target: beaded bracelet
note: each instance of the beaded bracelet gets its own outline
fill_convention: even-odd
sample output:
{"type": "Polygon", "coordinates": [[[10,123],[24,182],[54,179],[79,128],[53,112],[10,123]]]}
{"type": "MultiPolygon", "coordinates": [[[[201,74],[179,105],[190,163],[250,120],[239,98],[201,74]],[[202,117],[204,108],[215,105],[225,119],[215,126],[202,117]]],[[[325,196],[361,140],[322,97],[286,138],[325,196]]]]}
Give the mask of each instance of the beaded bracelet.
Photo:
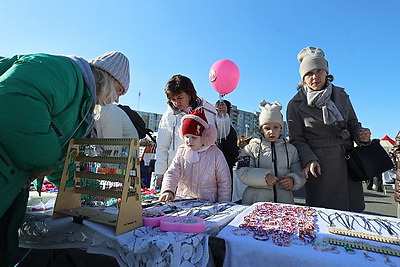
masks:
{"type": "Polygon", "coordinates": [[[288,246],[290,246],[291,239],[290,241],[291,234],[287,232],[281,231],[277,230],[279,231],[275,231],[273,237],[272,235],[272,240],[275,245],[287,247],[288,246]]]}
{"type": "Polygon", "coordinates": [[[235,229],[233,229],[232,232],[234,235],[240,236],[244,236],[249,234],[250,232],[246,230],[239,228],[235,229]]]}
{"type": "Polygon", "coordinates": [[[265,241],[269,240],[269,236],[267,235],[261,235],[254,233],[253,238],[260,241],[265,241]]]}
{"type": "Polygon", "coordinates": [[[323,252],[324,251],[330,251],[334,253],[339,254],[340,252],[336,250],[336,246],[333,246],[328,243],[324,242],[321,242],[315,241],[312,246],[315,250],[323,252]]]}
{"type": "Polygon", "coordinates": [[[302,239],[303,238],[298,237],[294,237],[291,239],[291,243],[297,245],[306,245],[310,243],[310,242],[307,241],[302,239]]]}
{"type": "Polygon", "coordinates": [[[375,261],[375,258],[369,255],[366,250],[362,250],[363,253],[365,258],[370,261],[375,261]]]}
{"type": "Polygon", "coordinates": [[[345,244],[347,245],[344,245],[344,250],[345,248],[346,253],[353,255],[357,253],[356,252],[349,244],[345,244]]]}

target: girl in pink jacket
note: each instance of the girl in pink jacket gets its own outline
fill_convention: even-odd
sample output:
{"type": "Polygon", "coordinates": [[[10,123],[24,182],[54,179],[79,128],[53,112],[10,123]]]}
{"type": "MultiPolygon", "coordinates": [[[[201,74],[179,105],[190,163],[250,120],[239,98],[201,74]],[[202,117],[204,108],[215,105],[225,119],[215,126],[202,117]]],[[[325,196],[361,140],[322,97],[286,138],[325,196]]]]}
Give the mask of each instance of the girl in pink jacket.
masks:
{"type": "Polygon", "coordinates": [[[178,147],[176,155],[164,176],[159,200],[164,201],[173,201],[176,196],[194,198],[213,202],[220,201],[231,201],[231,182],[229,168],[223,154],[220,149],[215,146],[217,134],[215,126],[208,124],[206,117],[202,108],[195,110],[189,114],[182,117],[180,132],[184,140],[184,144],[178,147]]]}

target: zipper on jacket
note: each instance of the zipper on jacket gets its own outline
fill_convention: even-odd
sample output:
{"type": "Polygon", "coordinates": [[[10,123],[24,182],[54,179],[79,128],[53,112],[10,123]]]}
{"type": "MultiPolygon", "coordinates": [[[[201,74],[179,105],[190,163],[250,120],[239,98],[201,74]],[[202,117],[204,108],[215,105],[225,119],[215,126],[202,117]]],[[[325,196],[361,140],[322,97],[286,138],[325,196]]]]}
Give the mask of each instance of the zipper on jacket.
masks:
{"type": "MultiPolygon", "coordinates": [[[[277,166],[276,151],[275,146],[275,142],[271,142],[272,154],[272,160],[274,168],[274,174],[277,178],[278,176],[277,166]]],[[[274,202],[277,203],[277,194],[276,185],[274,185],[273,188],[274,197],[274,202]]]]}

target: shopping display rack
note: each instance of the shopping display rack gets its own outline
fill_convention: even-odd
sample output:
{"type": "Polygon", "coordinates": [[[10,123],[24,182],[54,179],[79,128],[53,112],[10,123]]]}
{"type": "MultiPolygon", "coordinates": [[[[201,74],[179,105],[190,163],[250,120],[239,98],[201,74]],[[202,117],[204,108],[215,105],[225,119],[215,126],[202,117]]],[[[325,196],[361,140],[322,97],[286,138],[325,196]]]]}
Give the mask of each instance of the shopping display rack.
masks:
{"type": "Polygon", "coordinates": [[[142,218],[140,168],[139,150],[138,139],[101,139],[89,138],[87,139],[71,139],[69,143],[68,152],[65,162],[60,185],[54,209],[53,218],[69,216],[74,217],[74,221],[88,220],[116,227],[115,234],[119,235],[142,226],[142,218]],[[82,196],[90,196],[108,199],[113,198],[118,199],[118,214],[111,213],[104,211],[108,209],[93,208],[82,205],[82,196]],[[73,176],[73,184],[71,179],[73,176]]]}

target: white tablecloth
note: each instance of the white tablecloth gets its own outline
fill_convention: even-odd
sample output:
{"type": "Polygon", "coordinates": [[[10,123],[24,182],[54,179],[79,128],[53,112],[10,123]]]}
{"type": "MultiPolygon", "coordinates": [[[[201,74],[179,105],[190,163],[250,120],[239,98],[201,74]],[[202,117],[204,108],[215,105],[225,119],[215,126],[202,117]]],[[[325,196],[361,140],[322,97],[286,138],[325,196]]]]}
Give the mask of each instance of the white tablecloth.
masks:
{"type": "Polygon", "coordinates": [[[208,239],[209,235],[214,236],[246,207],[228,202],[210,203],[194,200],[187,200],[153,208],[165,211],[170,216],[179,216],[194,215],[206,219],[206,232],[198,234],[171,232],[162,232],[159,227],[151,227],[145,226],[115,237],[115,228],[94,222],[85,221],[81,224],[73,223],[71,217],[56,219],[51,218],[52,210],[43,212],[28,212],[20,232],[20,246],[25,248],[46,249],[75,248],[84,248],[89,253],[110,255],[114,257],[121,266],[205,266],[213,261],[209,258],[208,239]]]}
{"type": "MultiPolygon", "coordinates": [[[[254,239],[251,233],[247,235],[243,236],[233,234],[232,230],[237,229],[240,224],[243,223],[243,218],[254,210],[255,206],[263,203],[255,203],[240,214],[223,229],[220,232],[217,237],[225,239],[226,243],[226,253],[224,266],[294,266],[298,267],[303,266],[386,266],[385,261],[387,258],[381,254],[370,252],[366,253],[376,260],[369,262],[361,250],[355,250],[356,254],[352,255],[345,252],[344,248],[338,246],[337,249],[340,253],[336,254],[330,251],[318,251],[312,248],[312,244],[304,245],[300,245],[292,244],[287,247],[278,246],[274,244],[271,239],[265,241],[261,241],[254,239]]],[[[316,223],[316,241],[322,242],[324,237],[328,237],[344,239],[351,241],[359,241],[378,246],[387,246],[400,250],[400,246],[393,245],[367,240],[329,234],[328,229],[328,224],[318,216],[316,223]]],[[[358,214],[356,213],[346,213],[342,211],[316,208],[314,209],[324,211],[328,215],[335,212],[349,214],[358,214]]],[[[391,266],[400,266],[400,258],[395,256],[389,256],[389,260],[396,265],[391,266]]],[[[381,219],[386,219],[400,224],[400,219],[380,216],[381,219]]],[[[365,232],[365,230],[354,225],[356,231],[365,232]]],[[[377,217],[364,214],[359,215],[370,218],[377,217]]],[[[382,236],[391,237],[388,233],[383,231],[382,236]]],[[[340,228],[339,222],[335,221],[336,228],[340,228]]]]}

